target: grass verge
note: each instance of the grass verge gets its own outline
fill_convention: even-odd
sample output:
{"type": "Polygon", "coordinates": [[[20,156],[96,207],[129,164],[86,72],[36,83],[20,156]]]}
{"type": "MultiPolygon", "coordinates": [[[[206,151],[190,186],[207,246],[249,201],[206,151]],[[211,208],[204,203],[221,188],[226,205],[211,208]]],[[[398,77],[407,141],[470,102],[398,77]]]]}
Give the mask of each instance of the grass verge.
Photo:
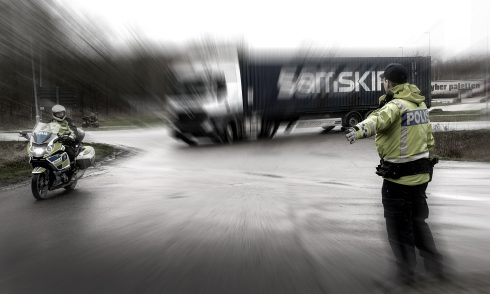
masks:
{"type": "Polygon", "coordinates": [[[434,133],[436,144],[434,151],[435,155],[442,159],[450,160],[483,161],[490,162],[490,130],[476,130],[472,131],[464,131],[442,132],[434,133]]]}
{"type": "Polygon", "coordinates": [[[481,111],[445,111],[439,110],[441,111],[430,111],[430,118],[431,122],[450,122],[471,121],[476,121],[487,120],[488,116],[481,113],[481,111]]]}
{"type": "Polygon", "coordinates": [[[109,118],[103,119],[100,120],[100,126],[105,128],[118,127],[133,127],[137,128],[144,127],[149,127],[162,125],[166,123],[166,120],[161,113],[158,115],[144,115],[122,116],[113,116],[109,118]]]}
{"type": "MultiPolygon", "coordinates": [[[[433,153],[442,159],[449,160],[482,161],[490,162],[490,130],[476,130],[474,131],[464,131],[442,132],[434,133],[436,145],[433,153]]],[[[31,168],[26,151],[27,142],[11,141],[0,141],[0,187],[20,182],[30,177],[31,168]]],[[[115,155],[118,150],[111,145],[95,143],[87,143],[87,145],[94,147],[96,151],[96,162],[100,162],[107,158],[115,155]]]]}
{"type": "MultiPolygon", "coordinates": [[[[32,170],[26,150],[27,142],[25,141],[0,141],[0,187],[3,187],[12,184],[18,183],[29,178],[32,170]]],[[[86,145],[94,147],[96,155],[95,160],[96,162],[100,162],[109,157],[114,156],[118,150],[111,145],[95,143],[86,143],[86,145]]]]}

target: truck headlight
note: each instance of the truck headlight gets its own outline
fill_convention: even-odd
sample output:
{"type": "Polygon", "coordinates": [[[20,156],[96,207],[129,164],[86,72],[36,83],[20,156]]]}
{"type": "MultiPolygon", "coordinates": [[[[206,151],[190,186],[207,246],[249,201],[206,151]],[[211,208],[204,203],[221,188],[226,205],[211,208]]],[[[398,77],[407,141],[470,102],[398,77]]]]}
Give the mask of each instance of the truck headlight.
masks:
{"type": "Polygon", "coordinates": [[[206,132],[212,132],[213,128],[212,124],[207,120],[201,123],[201,125],[202,129],[206,132]]]}

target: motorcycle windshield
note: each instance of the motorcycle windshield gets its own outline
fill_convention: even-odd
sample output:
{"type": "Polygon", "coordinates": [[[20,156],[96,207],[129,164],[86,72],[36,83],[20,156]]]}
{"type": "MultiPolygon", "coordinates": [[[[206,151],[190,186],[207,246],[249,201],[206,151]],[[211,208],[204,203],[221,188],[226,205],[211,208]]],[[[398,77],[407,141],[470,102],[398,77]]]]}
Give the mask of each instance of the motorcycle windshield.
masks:
{"type": "Polygon", "coordinates": [[[43,144],[49,142],[53,136],[57,136],[57,134],[59,130],[59,125],[55,123],[44,123],[40,122],[38,123],[37,123],[33,131],[32,139],[33,143],[38,144],[43,144]]]}

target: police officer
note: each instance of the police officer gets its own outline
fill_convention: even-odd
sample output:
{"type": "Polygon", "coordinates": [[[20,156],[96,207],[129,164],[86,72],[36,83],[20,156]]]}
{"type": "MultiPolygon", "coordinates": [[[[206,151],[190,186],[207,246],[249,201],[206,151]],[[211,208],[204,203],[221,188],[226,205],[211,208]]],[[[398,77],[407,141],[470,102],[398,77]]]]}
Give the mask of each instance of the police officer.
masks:
{"type": "Polygon", "coordinates": [[[77,150],[77,146],[79,142],[78,137],[78,132],[76,127],[72,121],[66,115],[66,110],[64,106],[56,104],[52,108],[52,122],[58,123],[59,127],[58,136],[62,137],[63,144],[71,162],[74,162],[76,155],[77,150]]]}
{"type": "Polygon", "coordinates": [[[397,267],[397,277],[401,283],[412,283],[414,279],[414,270],[416,263],[415,246],[424,259],[424,264],[427,272],[443,279],[442,257],[436,248],[430,228],[425,221],[428,217],[429,212],[425,193],[428,183],[431,179],[433,165],[437,161],[429,159],[429,151],[435,146],[427,108],[417,86],[407,83],[408,73],[407,69],[401,64],[393,63],[386,67],[383,74],[385,95],[380,97],[380,107],[367,118],[349,130],[346,135],[347,139],[351,144],[360,139],[376,135],[375,142],[381,161],[376,173],[384,178],[382,189],[382,200],[389,242],[396,259],[397,267]]]}

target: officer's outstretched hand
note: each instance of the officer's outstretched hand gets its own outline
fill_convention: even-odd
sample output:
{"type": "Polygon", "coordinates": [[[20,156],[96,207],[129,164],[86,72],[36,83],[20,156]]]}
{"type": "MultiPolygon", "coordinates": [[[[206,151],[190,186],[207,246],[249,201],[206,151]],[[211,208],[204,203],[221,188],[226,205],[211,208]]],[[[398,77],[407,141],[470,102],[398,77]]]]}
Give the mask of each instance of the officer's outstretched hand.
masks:
{"type": "Polygon", "coordinates": [[[352,144],[358,139],[357,134],[357,130],[355,128],[351,127],[352,128],[348,128],[346,132],[346,137],[350,144],[352,144]]]}

